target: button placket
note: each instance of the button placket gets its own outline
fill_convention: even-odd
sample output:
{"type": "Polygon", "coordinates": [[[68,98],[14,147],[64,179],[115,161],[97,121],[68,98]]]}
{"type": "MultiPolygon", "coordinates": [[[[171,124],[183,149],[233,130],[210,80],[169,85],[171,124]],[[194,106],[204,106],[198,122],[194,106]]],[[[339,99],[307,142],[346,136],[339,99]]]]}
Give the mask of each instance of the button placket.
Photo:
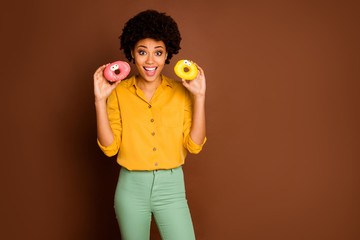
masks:
{"type": "MultiPolygon", "coordinates": [[[[150,134],[153,136],[155,136],[155,120],[153,112],[153,107],[150,103],[148,106],[148,107],[151,116],[150,121],[151,124],[149,125],[151,126],[150,129],[150,134]]],[[[154,154],[158,151],[157,147],[156,138],[153,138],[153,146],[152,151],[153,149],[154,154]]],[[[154,163],[156,168],[158,166],[158,162],[154,163]]]]}
{"type": "MultiPolygon", "coordinates": [[[[151,134],[153,137],[155,135],[154,126],[155,125],[152,125],[152,129],[151,134]]],[[[152,123],[154,123],[155,119],[154,121],[154,118],[151,118],[150,121],[152,123]]],[[[149,108],[151,108],[151,105],[149,105],[149,108]]]]}

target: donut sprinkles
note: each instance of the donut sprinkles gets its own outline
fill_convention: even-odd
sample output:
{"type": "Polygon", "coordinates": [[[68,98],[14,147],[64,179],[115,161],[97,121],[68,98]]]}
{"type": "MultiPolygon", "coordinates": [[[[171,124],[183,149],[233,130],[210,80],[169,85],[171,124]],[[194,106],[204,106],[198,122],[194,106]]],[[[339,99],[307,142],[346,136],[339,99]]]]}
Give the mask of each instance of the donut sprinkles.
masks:
{"type": "Polygon", "coordinates": [[[104,75],[107,80],[111,82],[115,82],[120,81],[127,77],[127,76],[130,72],[130,65],[127,63],[123,61],[117,61],[110,64],[106,67],[104,71],[104,75]]]}
{"type": "Polygon", "coordinates": [[[191,80],[195,79],[198,73],[198,70],[194,63],[188,60],[182,60],[178,61],[174,68],[175,74],[181,78],[187,80],[191,80]]]}

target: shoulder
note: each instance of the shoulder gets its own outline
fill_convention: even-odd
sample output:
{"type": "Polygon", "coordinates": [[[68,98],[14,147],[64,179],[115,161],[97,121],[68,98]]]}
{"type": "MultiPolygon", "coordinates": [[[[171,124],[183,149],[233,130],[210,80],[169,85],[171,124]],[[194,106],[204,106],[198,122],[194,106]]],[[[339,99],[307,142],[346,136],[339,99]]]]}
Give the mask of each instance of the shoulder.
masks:
{"type": "Polygon", "coordinates": [[[117,87],[129,87],[134,84],[134,82],[135,76],[131,76],[131,77],[125,79],[121,81],[117,87]]]}
{"type": "Polygon", "coordinates": [[[163,79],[165,80],[169,87],[170,86],[173,90],[177,91],[181,91],[183,92],[187,90],[183,85],[181,81],[177,81],[168,77],[167,77],[163,75],[163,79]]]}
{"type": "Polygon", "coordinates": [[[163,78],[166,82],[172,91],[172,95],[174,96],[181,101],[185,101],[186,103],[191,102],[191,95],[187,88],[184,87],[181,81],[177,81],[172,79],[165,76],[163,76],[163,78]]]}
{"type": "Polygon", "coordinates": [[[114,92],[124,91],[125,89],[129,89],[134,83],[134,78],[136,77],[132,76],[123,80],[121,80],[121,81],[118,85],[114,90],[114,92]]]}

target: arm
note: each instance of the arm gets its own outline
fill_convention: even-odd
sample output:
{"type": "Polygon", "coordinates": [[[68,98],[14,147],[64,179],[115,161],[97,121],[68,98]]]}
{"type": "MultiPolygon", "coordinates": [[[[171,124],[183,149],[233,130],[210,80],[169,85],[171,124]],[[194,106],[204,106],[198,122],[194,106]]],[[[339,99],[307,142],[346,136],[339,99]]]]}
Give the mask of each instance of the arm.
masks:
{"type": "Polygon", "coordinates": [[[194,63],[197,67],[199,71],[198,75],[195,79],[188,82],[183,79],[182,80],[183,85],[192,93],[193,99],[193,115],[192,124],[190,132],[190,136],[194,143],[199,145],[203,144],[206,136],[205,115],[205,100],[206,84],[205,75],[203,69],[195,63],[194,63]]]}
{"type": "Polygon", "coordinates": [[[114,142],[114,138],[112,130],[109,121],[107,111],[107,106],[106,101],[111,93],[119,83],[119,82],[113,84],[109,84],[103,75],[103,71],[106,66],[105,64],[97,69],[94,75],[94,84],[95,106],[96,110],[97,128],[97,134],[99,143],[105,147],[110,146],[114,142]]]}
{"type": "Polygon", "coordinates": [[[195,143],[199,145],[203,143],[206,135],[205,116],[205,96],[202,97],[198,97],[194,96],[193,117],[192,126],[190,131],[190,135],[192,139],[195,143]]]}
{"type": "Polygon", "coordinates": [[[106,101],[95,101],[96,114],[97,126],[97,136],[99,140],[100,144],[106,147],[111,145],[113,143],[114,139],[113,135],[108,118],[107,113],[106,105],[106,101]]]}

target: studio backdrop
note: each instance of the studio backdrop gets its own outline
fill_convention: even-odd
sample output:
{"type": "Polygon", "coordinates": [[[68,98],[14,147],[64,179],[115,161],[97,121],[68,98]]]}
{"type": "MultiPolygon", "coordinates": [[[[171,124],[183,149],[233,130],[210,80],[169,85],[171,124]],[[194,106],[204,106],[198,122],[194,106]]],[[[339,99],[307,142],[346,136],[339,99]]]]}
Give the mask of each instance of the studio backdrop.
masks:
{"type": "MultiPolygon", "coordinates": [[[[44,1],[6,1],[2,6],[1,21],[2,36],[1,121],[1,239],[97,240],[121,239],[113,206],[114,193],[120,168],[115,159],[106,157],[96,145],[96,125],[93,86],[93,73],[101,65],[118,60],[127,61],[120,49],[119,37],[125,22],[139,12],[150,8],[171,15],[178,24],[182,35],[181,50],[165,68],[164,75],[180,81],[173,71],[174,64],[181,59],[192,59],[204,69],[207,81],[206,104],[207,142],[199,155],[188,155],[184,167],[187,196],[197,238],[201,240],[241,239],[248,240],[360,240],[360,181],[359,177],[360,143],[359,4],[355,1],[218,1],[112,0],[44,1]]],[[[151,229],[151,239],[161,239],[154,223],[151,229]]]]}

